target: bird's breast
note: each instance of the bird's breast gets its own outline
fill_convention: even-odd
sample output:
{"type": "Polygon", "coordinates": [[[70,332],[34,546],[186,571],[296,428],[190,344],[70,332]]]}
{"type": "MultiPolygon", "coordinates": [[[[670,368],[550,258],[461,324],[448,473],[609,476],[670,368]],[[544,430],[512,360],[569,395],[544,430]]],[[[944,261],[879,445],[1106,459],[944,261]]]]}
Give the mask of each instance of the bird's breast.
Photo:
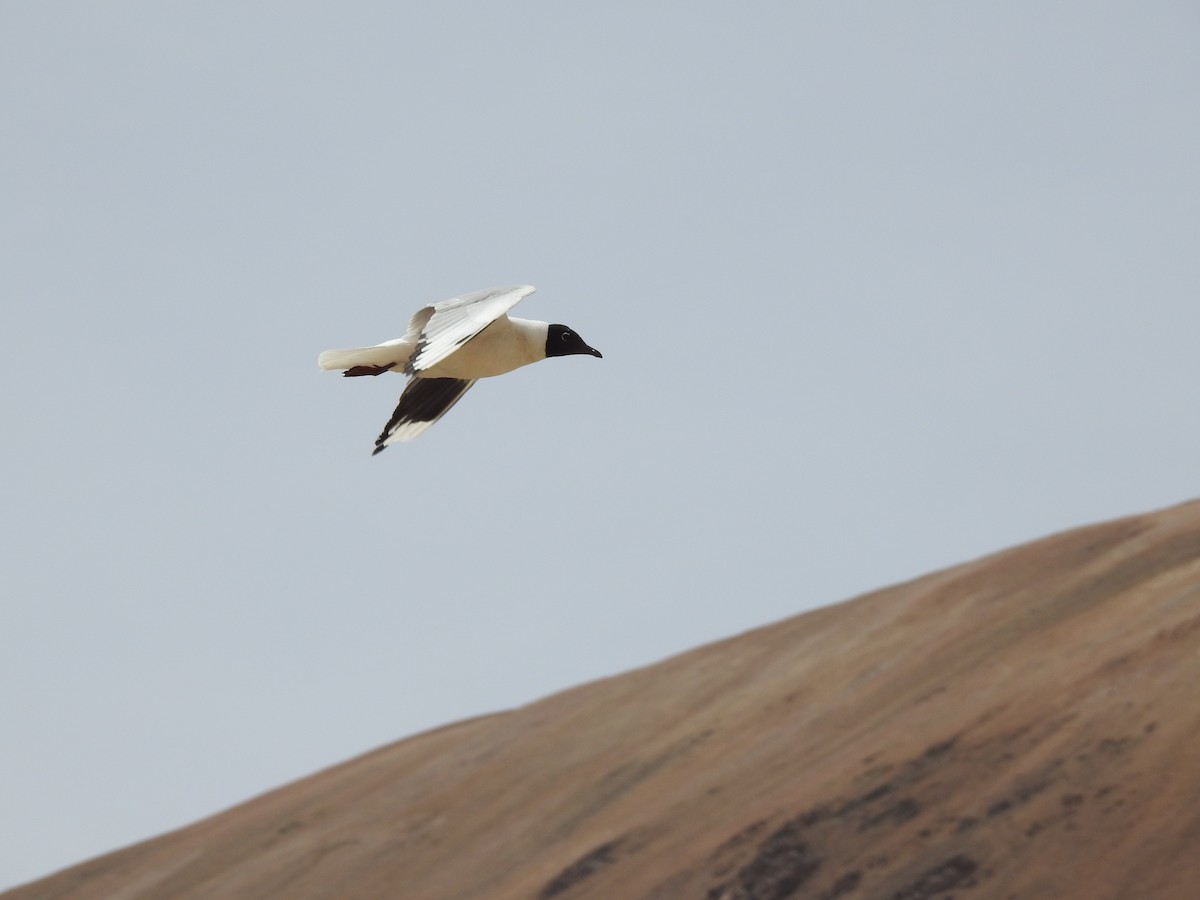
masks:
{"type": "Polygon", "coordinates": [[[528,328],[523,327],[524,321],[505,318],[499,319],[436,365],[422,372],[422,377],[470,380],[504,374],[536,361],[544,355],[544,334],[539,344],[528,328]]]}

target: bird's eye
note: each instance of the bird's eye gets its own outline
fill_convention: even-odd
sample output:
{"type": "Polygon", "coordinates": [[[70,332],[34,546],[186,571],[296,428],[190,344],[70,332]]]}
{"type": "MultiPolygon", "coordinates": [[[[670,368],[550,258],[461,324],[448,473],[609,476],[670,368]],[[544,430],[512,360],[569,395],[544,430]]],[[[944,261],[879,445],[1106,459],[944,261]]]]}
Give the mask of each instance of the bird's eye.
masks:
{"type": "Polygon", "coordinates": [[[561,340],[565,342],[569,340],[572,336],[571,332],[566,331],[561,334],[561,340]]]}

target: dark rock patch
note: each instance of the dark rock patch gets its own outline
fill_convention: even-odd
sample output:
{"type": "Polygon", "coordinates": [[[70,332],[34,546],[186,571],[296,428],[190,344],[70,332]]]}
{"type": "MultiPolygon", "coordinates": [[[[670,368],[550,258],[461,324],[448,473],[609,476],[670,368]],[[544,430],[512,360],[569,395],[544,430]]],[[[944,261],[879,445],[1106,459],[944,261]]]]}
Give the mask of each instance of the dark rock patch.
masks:
{"type": "Polygon", "coordinates": [[[969,888],[975,885],[974,875],[978,869],[978,862],[964,855],[956,855],[929,869],[922,873],[911,883],[892,894],[890,900],[927,900],[959,888],[969,888]]]}
{"type": "Polygon", "coordinates": [[[789,897],[811,878],[823,861],[814,854],[802,838],[803,828],[797,821],[791,821],[776,831],[760,844],[754,858],[738,871],[733,882],[716,886],[708,892],[708,900],[782,900],[789,897]]]}
{"type": "Polygon", "coordinates": [[[857,830],[861,832],[889,822],[896,824],[901,824],[917,816],[922,808],[913,798],[903,798],[888,808],[864,820],[857,830]]]}
{"type": "Polygon", "coordinates": [[[539,900],[547,900],[566,891],[575,885],[616,861],[619,849],[624,841],[623,838],[604,843],[590,851],[568,866],[546,884],[538,894],[539,900]]]}
{"type": "Polygon", "coordinates": [[[922,759],[929,760],[934,759],[943,755],[954,748],[958,740],[957,735],[946,740],[933,744],[926,748],[922,755],[922,759]]]}
{"type": "Polygon", "coordinates": [[[855,870],[846,873],[839,877],[831,887],[819,896],[817,900],[836,900],[854,891],[859,885],[862,879],[861,872],[855,870]]]}

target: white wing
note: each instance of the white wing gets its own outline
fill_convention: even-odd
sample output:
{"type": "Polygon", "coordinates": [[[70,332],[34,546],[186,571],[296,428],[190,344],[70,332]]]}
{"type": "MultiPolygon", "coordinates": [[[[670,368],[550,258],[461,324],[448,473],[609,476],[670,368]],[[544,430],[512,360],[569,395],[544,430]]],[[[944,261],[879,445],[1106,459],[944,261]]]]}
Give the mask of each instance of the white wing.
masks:
{"type": "Polygon", "coordinates": [[[534,292],[534,286],[503,286],[470,293],[425,307],[412,316],[409,327],[409,336],[417,336],[416,348],[405,370],[410,375],[432,368],[505,314],[525,297],[534,292]]]}

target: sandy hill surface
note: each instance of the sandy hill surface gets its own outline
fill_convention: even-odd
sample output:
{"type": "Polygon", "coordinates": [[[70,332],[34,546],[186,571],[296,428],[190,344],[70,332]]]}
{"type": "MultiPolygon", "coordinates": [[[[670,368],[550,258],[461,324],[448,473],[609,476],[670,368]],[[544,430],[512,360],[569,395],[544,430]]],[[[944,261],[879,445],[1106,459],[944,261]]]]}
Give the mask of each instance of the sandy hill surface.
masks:
{"type": "Polygon", "coordinates": [[[1160,512],[1076,530],[713,644],[644,669],[567,691],[518,710],[471,720],[395,743],[183,829],[82,864],[4,895],[9,900],[32,898],[595,898],[599,900],[774,900],[784,898],[905,900],[1007,898],[1200,898],[1200,501],[1160,512]]]}

